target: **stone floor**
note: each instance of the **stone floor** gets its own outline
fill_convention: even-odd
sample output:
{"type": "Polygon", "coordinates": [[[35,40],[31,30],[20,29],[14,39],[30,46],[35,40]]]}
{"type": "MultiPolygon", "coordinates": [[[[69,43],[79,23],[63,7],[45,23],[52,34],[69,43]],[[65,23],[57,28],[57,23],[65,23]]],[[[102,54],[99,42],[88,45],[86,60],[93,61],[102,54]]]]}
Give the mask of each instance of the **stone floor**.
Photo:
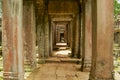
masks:
{"type": "MultiPolygon", "coordinates": [[[[60,50],[58,51],[54,51],[53,53],[53,57],[52,57],[48,59],[44,59],[46,63],[44,64],[39,64],[37,69],[36,69],[28,76],[26,80],[88,80],[89,76],[89,72],[81,72],[80,69],[80,64],[76,64],[76,62],[82,61],[79,59],[75,59],[68,57],[70,54],[71,53],[70,50],[60,50]]],[[[120,74],[117,72],[119,71],[115,71],[115,80],[120,80],[120,74]]]]}
{"type": "Polygon", "coordinates": [[[63,50],[61,51],[55,51],[54,53],[54,57],[47,59],[45,64],[39,64],[37,69],[36,69],[30,74],[26,80],[88,80],[89,76],[89,72],[81,72],[80,69],[80,64],[75,63],[80,60],[78,59],[72,59],[68,57],[68,54],[71,52],[68,50],[63,50]]]}
{"type": "MultiPolygon", "coordinates": [[[[69,53],[72,53],[68,50],[64,50],[60,51],[54,51],[55,54],[53,55],[55,56],[48,59],[47,59],[46,63],[47,62],[46,64],[38,64],[38,68],[36,69],[31,73],[32,72],[25,72],[25,80],[88,80],[89,74],[88,72],[81,72],[80,69],[80,64],[76,64],[76,63],[78,60],[79,59],[75,59],[68,57],[69,53]]],[[[2,70],[3,66],[2,63],[3,65],[2,59],[3,59],[1,56],[0,61],[0,80],[4,80],[2,79],[3,75],[3,71],[2,70]]],[[[117,71],[120,71],[120,68],[116,69],[115,70],[115,80],[120,80],[120,73],[117,71]]]]}
{"type": "Polygon", "coordinates": [[[71,63],[45,63],[47,64],[42,64],[38,65],[38,68],[34,70],[26,80],[88,80],[89,76],[89,73],[87,72],[81,72],[80,69],[80,65],[79,64],[71,63]]]}

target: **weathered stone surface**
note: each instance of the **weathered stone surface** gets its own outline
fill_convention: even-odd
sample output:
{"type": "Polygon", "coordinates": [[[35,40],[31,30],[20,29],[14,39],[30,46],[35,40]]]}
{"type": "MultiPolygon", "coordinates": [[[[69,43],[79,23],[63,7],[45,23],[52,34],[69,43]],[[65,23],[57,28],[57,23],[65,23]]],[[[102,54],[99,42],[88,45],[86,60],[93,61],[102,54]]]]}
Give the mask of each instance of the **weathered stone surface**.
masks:
{"type": "Polygon", "coordinates": [[[81,27],[80,22],[81,24],[80,19],[80,13],[79,13],[73,18],[72,23],[72,32],[71,32],[72,34],[71,38],[72,36],[71,40],[72,38],[72,45],[71,43],[72,47],[72,57],[80,58],[80,35],[81,37],[80,30],[81,27]]]}
{"type": "Polygon", "coordinates": [[[90,80],[112,80],[113,63],[113,52],[112,54],[113,47],[112,49],[113,43],[113,21],[114,23],[113,14],[113,0],[108,1],[104,0],[92,0],[92,28],[93,32],[92,30],[93,41],[92,39],[93,44],[92,55],[93,55],[92,58],[92,67],[90,75],[90,80]]]}
{"type": "Polygon", "coordinates": [[[46,58],[49,57],[50,53],[50,47],[49,49],[50,45],[50,37],[49,39],[50,35],[49,32],[50,34],[50,28],[49,24],[50,26],[49,22],[48,9],[48,4],[47,6],[46,4],[45,9],[44,19],[45,17],[44,21],[45,33],[45,56],[46,58]]]}
{"type": "Polygon", "coordinates": [[[45,39],[44,34],[44,26],[43,28],[44,24],[43,26],[44,21],[43,20],[44,16],[41,14],[40,14],[37,20],[38,20],[37,23],[37,40],[38,50],[39,58],[44,58],[45,47],[44,44],[45,39]]]}
{"type": "Polygon", "coordinates": [[[81,36],[80,32],[81,24],[80,26],[81,22],[80,17],[81,16],[79,12],[76,17],[77,17],[76,20],[76,37],[75,44],[77,44],[73,47],[75,47],[75,56],[76,54],[77,58],[80,58],[81,57],[80,50],[80,36],[81,36]]]}
{"type": "Polygon", "coordinates": [[[88,80],[89,74],[89,72],[80,72],[79,69],[80,65],[68,63],[67,64],[63,63],[46,63],[48,64],[43,64],[39,65],[39,68],[34,71],[33,72],[27,79],[28,80],[88,80]]]}
{"type": "Polygon", "coordinates": [[[39,57],[41,58],[45,58],[49,57],[50,53],[50,36],[49,31],[50,33],[49,21],[48,10],[48,6],[46,2],[46,1],[43,0],[40,4],[42,6],[39,6],[40,8],[38,11],[42,13],[38,13],[37,26],[37,41],[38,49],[39,57]]]}
{"type": "Polygon", "coordinates": [[[79,35],[78,32],[79,34],[78,29],[79,31],[78,27],[79,27],[77,23],[77,17],[79,16],[77,16],[73,18],[72,31],[72,57],[76,57],[77,59],[78,49],[78,44],[79,46],[78,42],[79,38],[78,40],[79,35]],[[76,24],[77,24],[77,25],[76,26],[76,24]]]}
{"type": "Polygon", "coordinates": [[[26,65],[28,62],[30,64],[32,68],[35,68],[36,64],[36,49],[35,51],[36,45],[36,32],[35,27],[36,29],[35,20],[35,10],[33,1],[24,1],[23,4],[23,29],[24,43],[24,49],[25,61],[26,65]]]}
{"type": "Polygon", "coordinates": [[[39,7],[40,8],[36,11],[41,12],[37,14],[37,25],[36,23],[37,29],[37,40],[38,50],[39,58],[44,58],[45,57],[44,52],[45,54],[45,33],[44,20],[44,1],[42,0],[40,0],[39,7]]]}
{"type": "Polygon", "coordinates": [[[77,13],[79,9],[78,2],[73,0],[68,1],[70,0],[61,0],[63,1],[59,0],[55,1],[57,0],[50,0],[49,3],[48,8],[48,12],[51,13],[60,13],[58,14],[63,13],[74,13],[72,12],[77,13]],[[54,4],[54,5],[53,6],[53,4],[54,4]]]}
{"type": "Polygon", "coordinates": [[[12,0],[5,0],[1,1],[4,3],[2,4],[3,12],[2,22],[3,30],[2,28],[3,33],[3,37],[2,35],[3,43],[2,42],[3,50],[3,66],[4,70],[3,68],[4,74],[3,72],[4,80],[24,80],[24,69],[23,65],[24,67],[23,61],[24,63],[23,54],[23,33],[22,35],[23,27],[22,19],[23,15],[22,14],[23,10],[22,9],[23,7],[22,2],[23,4],[22,0],[16,0],[18,1],[12,0]]]}
{"type": "Polygon", "coordinates": [[[84,4],[83,2],[84,6],[82,6],[83,8],[84,9],[82,15],[83,13],[83,35],[82,33],[83,37],[82,35],[83,39],[83,41],[82,52],[83,50],[82,55],[83,53],[82,58],[82,63],[81,70],[84,71],[90,71],[91,65],[92,50],[92,24],[91,9],[91,0],[87,0],[84,4]]]}

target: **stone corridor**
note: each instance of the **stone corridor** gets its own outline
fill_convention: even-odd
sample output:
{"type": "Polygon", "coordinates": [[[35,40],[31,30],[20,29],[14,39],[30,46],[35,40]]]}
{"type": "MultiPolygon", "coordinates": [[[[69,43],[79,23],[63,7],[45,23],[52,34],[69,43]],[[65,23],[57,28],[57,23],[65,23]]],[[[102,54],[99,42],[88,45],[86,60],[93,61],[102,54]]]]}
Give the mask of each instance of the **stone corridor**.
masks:
{"type": "Polygon", "coordinates": [[[46,79],[53,80],[109,80],[113,80],[113,67],[114,69],[113,62],[113,25],[114,20],[113,11],[113,0],[57,0],[2,0],[2,8],[3,12],[2,19],[2,41],[3,63],[3,80],[24,80],[25,70],[25,64],[29,64],[34,71],[29,77],[28,80],[48,80],[46,79]],[[57,60],[52,55],[53,50],[59,49],[59,47],[66,47],[71,49],[71,57],[76,59],[68,59],[67,57],[63,57],[57,53],[57,60]],[[38,63],[42,63],[42,60],[46,60],[46,63],[37,65],[37,59],[38,63]],[[77,59],[82,59],[81,60],[81,64],[76,63],[77,59]],[[38,52],[36,52],[36,47],[38,47],[38,52]],[[60,45],[59,43],[64,43],[64,45],[60,45]],[[86,70],[89,73],[85,73],[86,70]],[[38,55],[36,58],[36,54],[38,55]],[[90,77],[89,75],[90,72],[90,77]]]}

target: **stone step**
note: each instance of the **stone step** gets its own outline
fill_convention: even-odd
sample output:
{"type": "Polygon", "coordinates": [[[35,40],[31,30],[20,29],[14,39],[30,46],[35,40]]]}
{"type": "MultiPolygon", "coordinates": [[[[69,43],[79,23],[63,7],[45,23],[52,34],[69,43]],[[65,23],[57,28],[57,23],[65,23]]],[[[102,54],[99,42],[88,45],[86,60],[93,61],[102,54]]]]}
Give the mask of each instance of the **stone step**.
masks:
{"type": "Polygon", "coordinates": [[[81,63],[81,59],[61,59],[61,62],[66,63],[81,63]]]}
{"type": "Polygon", "coordinates": [[[40,58],[39,63],[44,63],[42,62],[49,63],[81,63],[81,59],[41,59],[40,58]]]}
{"type": "Polygon", "coordinates": [[[66,50],[68,48],[66,47],[58,47],[60,51],[61,50],[66,50]]]}

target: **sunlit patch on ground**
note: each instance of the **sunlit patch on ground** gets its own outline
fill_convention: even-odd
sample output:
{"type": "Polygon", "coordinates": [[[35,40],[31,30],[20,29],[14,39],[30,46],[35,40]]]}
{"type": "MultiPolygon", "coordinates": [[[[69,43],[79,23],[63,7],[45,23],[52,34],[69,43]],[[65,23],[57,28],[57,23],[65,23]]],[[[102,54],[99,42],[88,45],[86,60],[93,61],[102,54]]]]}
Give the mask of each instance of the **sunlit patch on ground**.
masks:
{"type": "Polygon", "coordinates": [[[63,55],[67,55],[71,54],[71,51],[69,50],[61,50],[59,51],[58,51],[54,54],[57,55],[61,55],[59,54],[63,55]]]}
{"type": "Polygon", "coordinates": [[[70,57],[71,53],[71,50],[68,49],[64,50],[66,49],[63,50],[53,51],[53,56],[58,57],[70,57]]]}
{"type": "Polygon", "coordinates": [[[58,55],[69,56],[71,53],[71,51],[69,47],[67,47],[67,43],[56,43],[57,49],[58,50],[54,50],[53,53],[54,56],[58,55]]]}

